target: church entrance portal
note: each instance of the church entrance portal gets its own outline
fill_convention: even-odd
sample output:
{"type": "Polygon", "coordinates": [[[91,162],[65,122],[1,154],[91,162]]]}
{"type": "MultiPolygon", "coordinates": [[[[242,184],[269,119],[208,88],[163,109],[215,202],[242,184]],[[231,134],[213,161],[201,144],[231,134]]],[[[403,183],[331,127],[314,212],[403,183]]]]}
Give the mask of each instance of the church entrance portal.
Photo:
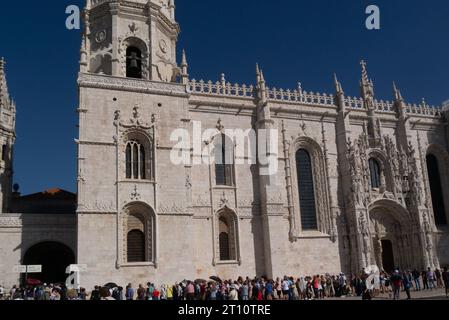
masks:
{"type": "Polygon", "coordinates": [[[65,272],[68,266],[75,263],[75,256],[72,250],[67,246],[58,242],[42,242],[30,247],[26,252],[23,259],[23,265],[42,265],[42,273],[36,274],[29,274],[28,278],[39,280],[44,283],[64,283],[66,278],[68,277],[65,272]]]}

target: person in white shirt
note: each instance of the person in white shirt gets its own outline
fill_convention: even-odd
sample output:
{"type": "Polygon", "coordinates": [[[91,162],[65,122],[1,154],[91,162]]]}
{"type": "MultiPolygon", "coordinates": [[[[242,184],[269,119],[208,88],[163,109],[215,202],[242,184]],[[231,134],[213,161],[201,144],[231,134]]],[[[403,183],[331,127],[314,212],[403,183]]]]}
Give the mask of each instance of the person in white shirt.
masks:
{"type": "Polygon", "coordinates": [[[237,290],[236,290],[234,285],[232,286],[231,286],[228,297],[230,299],[228,300],[234,301],[238,300],[238,294],[237,290]]]}
{"type": "Polygon", "coordinates": [[[289,299],[290,285],[289,281],[288,281],[287,277],[284,277],[284,280],[282,282],[282,286],[283,300],[287,300],[289,299]]]}

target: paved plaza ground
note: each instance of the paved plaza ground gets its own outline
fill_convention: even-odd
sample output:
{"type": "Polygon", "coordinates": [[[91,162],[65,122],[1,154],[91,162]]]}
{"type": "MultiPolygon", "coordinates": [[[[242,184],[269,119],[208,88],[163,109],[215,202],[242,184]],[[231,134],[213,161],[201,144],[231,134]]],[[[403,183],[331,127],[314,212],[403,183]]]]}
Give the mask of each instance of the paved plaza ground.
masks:
{"type": "MultiPolygon", "coordinates": [[[[449,300],[449,298],[446,297],[444,289],[438,289],[434,290],[416,291],[411,291],[412,300],[449,300]]],[[[389,294],[380,294],[376,296],[373,300],[393,300],[393,293],[391,293],[391,297],[389,294]]],[[[346,297],[342,298],[337,298],[333,300],[361,300],[361,297],[346,297]]],[[[407,296],[405,292],[401,292],[400,299],[402,300],[406,300],[407,296]]]]}

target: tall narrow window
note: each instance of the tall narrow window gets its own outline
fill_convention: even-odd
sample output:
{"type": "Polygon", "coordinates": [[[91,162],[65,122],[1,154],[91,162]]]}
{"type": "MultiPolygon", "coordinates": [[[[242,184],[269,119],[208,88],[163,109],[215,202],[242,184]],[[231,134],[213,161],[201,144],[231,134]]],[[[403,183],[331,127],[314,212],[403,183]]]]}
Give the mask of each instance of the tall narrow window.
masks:
{"type": "Polygon", "coordinates": [[[312,163],[310,153],[303,149],[299,149],[296,154],[296,160],[299,196],[302,228],[304,230],[317,230],[318,228],[314,184],[312,163]]]}
{"type": "Polygon", "coordinates": [[[447,225],[447,220],[443,193],[441,179],[440,170],[438,160],[434,155],[430,154],[426,157],[430,187],[431,191],[432,201],[436,225],[447,225]]]}
{"type": "Polygon", "coordinates": [[[145,235],[142,231],[138,230],[131,230],[127,236],[127,246],[128,262],[132,263],[141,262],[146,262],[145,251],[145,235]]]}
{"type": "Polygon", "coordinates": [[[369,166],[371,183],[371,187],[374,188],[380,188],[381,186],[381,170],[379,162],[376,159],[372,158],[369,161],[369,166]]]}
{"type": "Polygon", "coordinates": [[[146,160],[145,149],[141,144],[139,147],[140,154],[139,157],[140,178],[142,179],[146,179],[146,160]]]}
{"type": "Polygon", "coordinates": [[[147,158],[151,159],[151,150],[149,150],[149,155],[147,155],[147,151],[145,147],[137,141],[129,141],[126,146],[126,153],[125,158],[126,166],[126,178],[131,179],[140,180],[151,179],[152,175],[151,167],[151,163],[147,165],[147,158]]]}
{"type": "Polygon", "coordinates": [[[219,218],[219,251],[220,261],[233,261],[237,260],[236,243],[236,222],[234,217],[231,213],[227,212],[223,212],[219,218]]]}
{"type": "Polygon", "coordinates": [[[3,145],[2,146],[2,151],[1,149],[2,154],[1,157],[2,161],[6,161],[7,159],[7,151],[8,153],[7,145],[5,144],[3,145]]]}
{"type": "Polygon", "coordinates": [[[134,47],[128,47],[126,53],[126,76],[130,78],[142,78],[142,54],[140,50],[138,48],[134,47]]]}
{"type": "Polygon", "coordinates": [[[126,147],[126,178],[128,179],[132,179],[132,147],[130,143],[128,143],[126,147]]]}
{"type": "Polygon", "coordinates": [[[138,148],[139,150],[139,144],[135,143],[134,143],[132,147],[133,149],[133,177],[134,179],[138,179],[140,178],[139,175],[139,153],[138,148]]]}
{"type": "Polygon", "coordinates": [[[218,136],[215,142],[215,167],[216,181],[216,185],[221,186],[234,186],[234,157],[233,142],[225,134],[218,136]]]}
{"type": "Polygon", "coordinates": [[[220,260],[223,261],[228,261],[230,260],[229,241],[229,234],[224,232],[223,232],[219,234],[220,252],[220,260]]]}

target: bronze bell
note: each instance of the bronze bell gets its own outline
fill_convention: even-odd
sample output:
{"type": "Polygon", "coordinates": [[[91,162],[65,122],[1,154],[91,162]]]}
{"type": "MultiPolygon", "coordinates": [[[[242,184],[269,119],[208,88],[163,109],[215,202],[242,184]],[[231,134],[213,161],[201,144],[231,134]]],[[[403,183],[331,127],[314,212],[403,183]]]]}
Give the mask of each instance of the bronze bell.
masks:
{"type": "Polygon", "coordinates": [[[138,67],[138,58],[136,53],[134,52],[132,52],[130,56],[128,58],[130,59],[130,63],[129,67],[135,69],[139,68],[138,67]]]}

